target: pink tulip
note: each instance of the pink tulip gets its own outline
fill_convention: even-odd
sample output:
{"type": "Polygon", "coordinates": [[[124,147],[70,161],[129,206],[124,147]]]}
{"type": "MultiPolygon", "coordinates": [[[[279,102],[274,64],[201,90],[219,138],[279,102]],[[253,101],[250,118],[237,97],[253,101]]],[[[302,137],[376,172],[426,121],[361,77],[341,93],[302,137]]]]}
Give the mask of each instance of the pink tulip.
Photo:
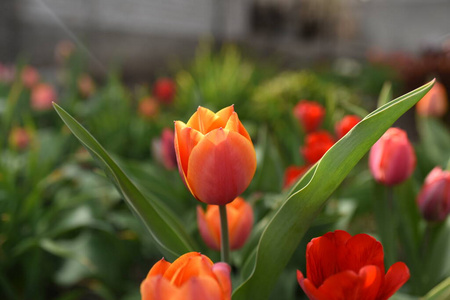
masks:
{"type": "Polygon", "coordinates": [[[153,140],[152,144],[152,148],[155,159],[159,162],[163,164],[166,169],[171,170],[177,168],[177,162],[174,144],[174,131],[168,128],[164,128],[162,132],[160,138],[153,140]]]}
{"type": "Polygon", "coordinates": [[[33,88],[31,94],[31,107],[36,111],[43,111],[50,110],[52,107],[52,102],[56,102],[57,98],[56,93],[54,89],[51,85],[44,83],[40,83],[33,88]]]}
{"type": "Polygon", "coordinates": [[[425,180],[425,182],[418,196],[417,201],[420,210],[424,218],[429,221],[444,221],[450,212],[450,171],[443,171],[440,167],[435,167],[428,175],[425,180]]]}
{"type": "Polygon", "coordinates": [[[447,111],[448,106],[448,102],[447,93],[445,88],[440,82],[436,82],[430,91],[418,102],[416,106],[416,110],[419,115],[424,116],[442,117],[447,111]]]}
{"type": "Polygon", "coordinates": [[[389,186],[392,185],[398,184],[410,177],[414,170],[416,163],[416,158],[414,150],[407,136],[406,132],[398,128],[389,128],[386,132],[373,146],[370,151],[369,160],[369,164],[370,170],[376,181],[389,186]]]}
{"type": "Polygon", "coordinates": [[[22,81],[25,87],[26,87],[30,89],[34,86],[39,82],[40,76],[38,72],[34,67],[30,66],[25,66],[22,71],[21,76],[22,81]]]}

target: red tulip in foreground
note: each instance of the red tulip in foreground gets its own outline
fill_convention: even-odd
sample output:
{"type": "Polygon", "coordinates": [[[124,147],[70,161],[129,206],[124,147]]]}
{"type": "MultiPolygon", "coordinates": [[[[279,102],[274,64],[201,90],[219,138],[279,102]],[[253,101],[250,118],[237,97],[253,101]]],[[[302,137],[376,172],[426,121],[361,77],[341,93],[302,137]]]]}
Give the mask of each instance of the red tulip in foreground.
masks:
{"type": "Polygon", "coordinates": [[[305,144],[301,151],[302,155],[303,153],[304,158],[307,163],[312,164],[316,163],[328,150],[330,148],[334,145],[334,140],[332,136],[328,132],[324,131],[318,131],[320,132],[315,132],[307,135],[305,139],[305,144]]]}
{"type": "MultiPolygon", "coordinates": [[[[230,249],[235,250],[240,249],[245,243],[251,232],[253,224],[253,211],[251,205],[246,202],[241,197],[237,197],[234,201],[226,205],[230,243],[230,249]]],[[[221,245],[221,234],[219,208],[217,205],[208,205],[205,213],[201,206],[197,206],[197,220],[200,233],[206,244],[211,248],[218,251],[221,245]]]]}
{"type": "Polygon", "coordinates": [[[233,106],[229,106],[216,113],[200,106],[186,124],[180,121],[175,121],[175,148],[180,176],[195,198],[209,204],[224,205],[232,201],[246,189],[251,181],[256,169],[256,155],[251,139],[234,110],[233,106]]]}
{"type": "Polygon", "coordinates": [[[359,234],[352,237],[348,232],[337,230],[311,240],[307,246],[306,258],[307,278],[297,270],[297,279],[302,289],[311,300],[346,300],[350,299],[379,300],[389,299],[410,277],[409,268],[402,262],[398,262],[392,265],[385,274],[383,246],[369,235],[359,234]]]}
{"type": "Polygon", "coordinates": [[[435,167],[428,175],[425,180],[425,182],[418,196],[417,201],[421,213],[426,220],[441,222],[445,220],[450,213],[450,171],[443,171],[440,167],[435,167]]]}
{"type": "Polygon", "coordinates": [[[422,116],[428,116],[439,117],[443,116],[446,112],[448,107],[448,100],[446,90],[444,86],[440,82],[435,82],[435,83],[431,90],[417,103],[416,108],[417,113],[422,116]]]}
{"type": "Polygon", "coordinates": [[[337,138],[340,139],[350,131],[355,125],[361,121],[361,120],[362,119],[355,115],[347,115],[340,121],[335,125],[335,130],[337,138]]]}
{"type": "Polygon", "coordinates": [[[376,181],[389,186],[392,185],[398,184],[410,177],[414,170],[416,163],[416,158],[414,150],[407,136],[406,132],[398,128],[389,128],[386,132],[371,148],[369,156],[369,164],[370,170],[376,181]]]}
{"type": "Polygon", "coordinates": [[[325,114],[325,109],[318,103],[314,101],[302,100],[294,107],[294,114],[300,123],[303,128],[306,132],[311,132],[317,130],[320,126],[322,122],[323,118],[325,114]]]}
{"type": "Polygon", "coordinates": [[[141,300],[227,300],[231,299],[231,291],[230,268],[226,263],[220,262],[215,264],[206,256],[196,252],[191,252],[181,256],[171,264],[163,258],[152,267],[147,276],[141,285],[141,300]]]}

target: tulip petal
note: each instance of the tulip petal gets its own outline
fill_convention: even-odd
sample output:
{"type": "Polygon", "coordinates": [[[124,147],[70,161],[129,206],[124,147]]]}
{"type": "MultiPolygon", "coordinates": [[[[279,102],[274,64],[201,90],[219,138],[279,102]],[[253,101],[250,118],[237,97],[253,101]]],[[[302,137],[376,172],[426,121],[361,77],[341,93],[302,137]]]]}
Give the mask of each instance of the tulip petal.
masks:
{"type": "Polygon", "coordinates": [[[402,262],[397,262],[391,266],[385,276],[384,283],[379,295],[378,294],[377,300],[383,300],[387,299],[393,295],[403,284],[407,282],[410,277],[410,273],[408,267],[402,262]]]}
{"type": "Polygon", "coordinates": [[[192,193],[192,191],[186,179],[186,175],[188,170],[188,165],[189,157],[193,148],[194,148],[203,137],[203,135],[198,131],[192,128],[188,127],[184,123],[180,121],[175,121],[175,133],[174,144],[178,167],[180,175],[183,181],[192,193]]]}
{"type": "Polygon", "coordinates": [[[170,284],[170,283],[167,279],[160,275],[158,275],[147,279],[143,281],[140,287],[141,297],[142,295],[142,300],[173,300],[177,299],[176,296],[178,292],[178,289],[170,284]]]}
{"type": "Polygon", "coordinates": [[[372,237],[366,234],[357,234],[349,239],[346,243],[344,247],[340,248],[337,254],[338,258],[339,270],[352,270],[357,274],[362,267],[369,265],[374,265],[378,267],[384,275],[384,256],[382,244],[372,237]]]}
{"type": "Polygon", "coordinates": [[[221,286],[221,290],[223,291],[224,299],[230,299],[232,290],[231,282],[230,277],[231,269],[229,265],[225,263],[221,262],[215,264],[214,265],[212,269],[213,273],[215,274],[220,286],[221,286]]]}
{"type": "Polygon", "coordinates": [[[247,188],[253,176],[256,169],[256,159],[253,145],[248,140],[238,133],[219,128],[208,133],[197,145],[192,151],[188,162],[187,179],[191,189],[196,198],[203,202],[210,204],[224,205],[232,201],[247,188]]]}
{"type": "Polygon", "coordinates": [[[239,197],[234,200],[234,201],[227,205],[227,215],[229,231],[230,241],[230,248],[233,250],[240,249],[245,243],[247,239],[251,232],[253,225],[253,211],[250,205],[241,198],[239,197]]]}
{"type": "Polygon", "coordinates": [[[250,137],[248,133],[245,128],[240,121],[236,112],[233,112],[229,118],[227,123],[226,124],[225,129],[227,129],[231,131],[237,132],[239,133],[246,138],[251,142],[252,142],[250,137]]]}
{"type": "Polygon", "coordinates": [[[215,129],[226,126],[227,121],[232,113],[234,112],[234,107],[232,106],[227,107],[221,110],[217,114],[208,109],[203,107],[199,106],[196,112],[192,115],[187,124],[187,126],[191,127],[197,130],[203,134],[205,134],[215,129]]]}
{"type": "Polygon", "coordinates": [[[310,243],[308,243],[306,252],[307,266],[307,276],[313,285],[317,287],[321,286],[326,279],[339,271],[338,264],[337,255],[330,255],[330,253],[337,253],[338,249],[344,245],[352,236],[348,233],[337,229],[335,232],[330,232],[320,237],[312,239],[310,243]]]}
{"type": "Polygon", "coordinates": [[[304,292],[310,300],[318,300],[325,299],[325,296],[321,294],[321,293],[313,284],[309,279],[304,278],[303,274],[298,269],[297,272],[297,280],[300,286],[304,292]]]}
{"type": "Polygon", "coordinates": [[[369,265],[362,268],[359,272],[360,281],[359,294],[359,299],[372,300],[376,299],[382,285],[384,277],[384,275],[378,267],[373,265],[369,265]]]}
{"type": "Polygon", "coordinates": [[[170,267],[171,263],[166,261],[163,257],[162,259],[155,264],[150,270],[147,276],[147,278],[158,275],[163,275],[169,267],[170,267]]]}
{"type": "Polygon", "coordinates": [[[206,216],[201,206],[197,206],[197,217],[198,227],[201,235],[203,239],[207,246],[214,250],[220,250],[220,225],[215,223],[220,223],[218,217],[219,219],[219,213],[217,208],[217,213],[212,216],[218,220],[209,220],[209,218],[212,214],[210,213],[209,206],[206,216]],[[216,231],[216,227],[218,227],[216,231]]]}
{"type": "Polygon", "coordinates": [[[199,276],[190,278],[181,288],[178,295],[177,300],[183,299],[184,300],[224,300],[228,298],[224,298],[218,282],[211,277],[203,276],[199,276]]]}
{"type": "Polygon", "coordinates": [[[357,274],[352,271],[347,270],[334,275],[326,279],[323,284],[319,287],[318,291],[322,297],[317,300],[355,300],[366,299],[359,296],[359,291],[358,286],[360,283],[360,278],[357,274]]]}

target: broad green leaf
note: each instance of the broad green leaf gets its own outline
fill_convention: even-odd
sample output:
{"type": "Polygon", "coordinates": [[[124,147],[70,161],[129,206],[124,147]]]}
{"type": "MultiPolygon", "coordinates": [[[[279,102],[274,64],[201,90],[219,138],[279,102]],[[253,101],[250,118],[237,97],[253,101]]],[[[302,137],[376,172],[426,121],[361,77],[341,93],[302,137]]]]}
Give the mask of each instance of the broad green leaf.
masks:
{"type": "Polygon", "coordinates": [[[296,186],[270,222],[261,236],[256,252],[254,265],[252,274],[234,291],[233,300],[260,299],[267,299],[273,287],[312,221],[324,205],[327,199],[343,180],[350,171],[371,147],[398,118],[424,96],[433,85],[434,80],[425,85],[384,105],[368,115],[345,136],[332,147],[328,151],[309,173],[313,172],[312,177],[305,175],[296,186]]]}
{"type": "Polygon", "coordinates": [[[80,125],[77,121],[58,105],[54,103],[54,108],[67,126],[78,139],[89,151],[96,160],[103,168],[106,174],[113,182],[134,213],[142,220],[166,257],[170,259],[174,259],[187,252],[193,251],[196,247],[183,227],[172,212],[160,202],[153,198],[145,198],[143,195],[128,177],[106,151],[86,129],[80,125]]]}

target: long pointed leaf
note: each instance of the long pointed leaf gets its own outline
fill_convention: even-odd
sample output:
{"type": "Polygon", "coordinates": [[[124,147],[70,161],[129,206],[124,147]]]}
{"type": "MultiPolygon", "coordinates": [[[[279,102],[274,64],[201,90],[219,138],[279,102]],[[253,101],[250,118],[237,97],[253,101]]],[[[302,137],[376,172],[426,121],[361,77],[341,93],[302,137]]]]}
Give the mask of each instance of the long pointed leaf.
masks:
{"type": "Polygon", "coordinates": [[[91,154],[101,165],[108,176],[113,182],[131,208],[143,222],[155,240],[161,248],[164,255],[170,259],[174,259],[187,252],[193,251],[196,248],[189,236],[178,221],[175,215],[155,199],[146,199],[142,194],[105,150],[87,130],[83,127],[71,116],[66,111],[56,104],[53,106],[63,121],[82,144],[88,149],[91,154]]]}
{"type": "Polygon", "coordinates": [[[350,171],[369,149],[395,121],[425,95],[435,82],[431,81],[425,85],[384,105],[368,115],[345,136],[332,147],[328,151],[317,164],[312,177],[308,183],[304,185],[305,178],[293,189],[291,194],[272,219],[263,233],[258,244],[253,272],[250,276],[233,294],[233,300],[259,299],[267,299],[277,279],[287,264],[303,236],[314,218],[325,204],[327,199],[343,180],[350,171]]]}

